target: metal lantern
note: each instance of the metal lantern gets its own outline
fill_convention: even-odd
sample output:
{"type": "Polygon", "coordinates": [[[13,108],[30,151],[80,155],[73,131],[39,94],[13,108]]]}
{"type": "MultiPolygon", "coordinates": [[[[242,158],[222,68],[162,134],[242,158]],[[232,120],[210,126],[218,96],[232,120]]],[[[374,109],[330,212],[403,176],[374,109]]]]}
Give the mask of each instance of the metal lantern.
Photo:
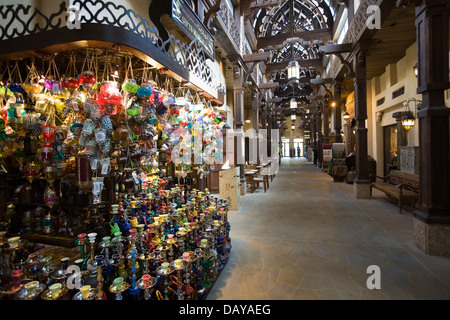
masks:
{"type": "Polygon", "coordinates": [[[415,118],[412,112],[406,112],[402,120],[402,126],[408,131],[414,126],[415,122],[415,118]]]}
{"type": "Polygon", "coordinates": [[[290,107],[291,111],[295,111],[296,108],[297,110],[297,102],[295,98],[292,98],[290,101],[290,107]]]}
{"type": "Polygon", "coordinates": [[[287,68],[288,76],[288,83],[293,86],[298,85],[300,78],[300,68],[299,63],[295,60],[291,60],[293,61],[290,61],[287,68]]]}

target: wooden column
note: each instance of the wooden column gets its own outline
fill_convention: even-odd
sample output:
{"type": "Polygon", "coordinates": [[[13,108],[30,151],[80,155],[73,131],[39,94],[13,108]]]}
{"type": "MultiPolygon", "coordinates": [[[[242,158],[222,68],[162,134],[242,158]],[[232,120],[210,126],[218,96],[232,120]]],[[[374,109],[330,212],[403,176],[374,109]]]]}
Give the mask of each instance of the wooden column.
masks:
{"type": "Polygon", "coordinates": [[[322,102],[323,108],[322,106],[323,112],[323,142],[324,144],[328,144],[329,142],[329,112],[328,103],[324,101],[322,102]]]}
{"type": "Polygon", "coordinates": [[[259,92],[256,87],[252,89],[252,127],[255,131],[256,136],[257,152],[257,165],[261,164],[260,163],[260,150],[259,145],[260,141],[258,136],[259,132],[259,124],[260,120],[259,111],[259,105],[260,97],[259,92]]]}
{"type": "Polygon", "coordinates": [[[355,73],[354,83],[355,97],[355,108],[356,130],[356,177],[354,181],[355,194],[358,199],[370,199],[370,181],[368,177],[368,144],[367,142],[368,130],[365,126],[367,115],[366,82],[366,49],[357,44],[353,62],[353,69],[355,73]]]}
{"type": "Polygon", "coordinates": [[[423,0],[416,8],[416,27],[418,66],[418,84],[417,93],[422,94],[422,107],[417,114],[419,125],[420,168],[420,192],[419,209],[414,212],[414,238],[417,246],[425,252],[434,255],[450,256],[450,180],[449,137],[449,121],[450,109],[445,106],[444,92],[449,86],[449,38],[448,5],[446,0],[423,0]]]}
{"type": "Polygon", "coordinates": [[[335,138],[335,142],[337,143],[341,143],[342,141],[341,131],[342,127],[341,114],[341,84],[342,84],[341,80],[336,80],[334,86],[333,98],[336,104],[334,108],[334,122],[335,138]]]}
{"type": "MultiPolygon", "coordinates": [[[[244,92],[243,81],[244,73],[243,66],[244,64],[240,57],[241,56],[229,56],[229,60],[233,65],[233,78],[234,110],[234,124],[235,136],[240,134],[244,134],[243,130],[244,128],[244,92]]],[[[245,195],[246,185],[244,170],[245,168],[245,160],[238,159],[235,162],[235,166],[240,166],[240,185],[241,195],[245,195]]],[[[237,147],[245,156],[245,140],[240,137],[235,137],[235,154],[237,158],[238,152],[237,147]],[[238,140],[238,139],[242,140],[242,146],[238,140]]]]}
{"type": "Polygon", "coordinates": [[[321,109],[319,106],[317,112],[317,117],[316,119],[317,123],[318,139],[318,159],[317,166],[320,168],[322,168],[323,160],[323,143],[322,124],[322,114],[321,109]]]}
{"type": "Polygon", "coordinates": [[[313,133],[312,131],[313,137],[313,164],[317,165],[318,161],[317,157],[318,153],[318,139],[317,141],[318,135],[318,131],[317,118],[313,115],[312,123],[313,133]]]}

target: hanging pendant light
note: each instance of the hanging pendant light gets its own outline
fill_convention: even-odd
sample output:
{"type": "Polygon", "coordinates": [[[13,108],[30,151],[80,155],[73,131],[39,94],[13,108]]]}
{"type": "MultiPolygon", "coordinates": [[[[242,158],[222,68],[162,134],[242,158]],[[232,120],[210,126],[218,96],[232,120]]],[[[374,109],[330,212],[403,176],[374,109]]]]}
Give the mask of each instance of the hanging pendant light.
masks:
{"type": "Polygon", "coordinates": [[[291,60],[288,64],[287,68],[288,80],[288,84],[293,87],[295,87],[299,84],[300,80],[300,67],[299,62],[295,60],[294,45],[294,31],[295,27],[294,10],[294,1],[292,0],[290,4],[290,15],[291,19],[290,20],[292,41],[291,44],[291,60]]]}
{"type": "Polygon", "coordinates": [[[408,131],[414,126],[415,122],[415,118],[412,112],[408,111],[404,116],[402,120],[402,126],[406,129],[404,130],[408,131]]]}
{"type": "Polygon", "coordinates": [[[295,98],[291,98],[290,103],[290,108],[293,113],[297,108],[297,102],[295,98]]]}
{"type": "Polygon", "coordinates": [[[300,67],[299,63],[295,60],[291,60],[288,65],[287,69],[288,75],[288,84],[292,86],[296,86],[299,84],[300,76],[300,70],[299,72],[300,67]]]}
{"type": "Polygon", "coordinates": [[[417,109],[420,109],[421,105],[421,101],[414,98],[411,98],[404,102],[405,108],[405,110],[404,115],[402,119],[402,126],[406,129],[404,130],[408,131],[414,126],[416,117],[416,113],[417,109]],[[411,111],[409,106],[410,102],[414,102],[414,107],[413,111],[411,111]]]}

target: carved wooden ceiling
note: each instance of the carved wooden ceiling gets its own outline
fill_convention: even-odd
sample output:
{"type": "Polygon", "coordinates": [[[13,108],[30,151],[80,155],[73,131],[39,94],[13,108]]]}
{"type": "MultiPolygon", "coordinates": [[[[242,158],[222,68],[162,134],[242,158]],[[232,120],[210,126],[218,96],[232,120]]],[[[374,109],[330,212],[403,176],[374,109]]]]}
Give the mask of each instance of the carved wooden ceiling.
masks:
{"type": "Polygon", "coordinates": [[[276,81],[281,85],[273,91],[274,95],[283,98],[281,105],[286,105],[291,97],[295,97],[300,101],[308,103],[306,96],[314,92],[309,81],[322,73],[322,62],[323,54],[319,52],[319,47],[331,40],[334,21],[334,13],[329,0],[290,0],[286,1],[268,0],[240,1],[241,10],[246,20],[250,22],[253,27],[255,34],[257,51],[263,50],[272,54],[265,64],[265,71],[268,80],[276,81]],[[289,62],[294,59],[300,63],[300,84],[294,88],[287,86],[287,73],[286,69],[289,62]]]}

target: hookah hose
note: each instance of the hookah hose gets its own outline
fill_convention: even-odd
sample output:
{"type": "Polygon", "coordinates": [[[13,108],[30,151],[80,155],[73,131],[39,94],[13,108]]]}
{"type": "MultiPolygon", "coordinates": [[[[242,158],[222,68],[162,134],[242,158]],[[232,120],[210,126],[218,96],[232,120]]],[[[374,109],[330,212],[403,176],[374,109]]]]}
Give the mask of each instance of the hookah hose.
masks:
{"type": "Polygon", "coordinates": [[[164,300],[164,299],[160,291],[158,289],[157,291],[156,289],[155,294],[158,300],[164,300]]]}

